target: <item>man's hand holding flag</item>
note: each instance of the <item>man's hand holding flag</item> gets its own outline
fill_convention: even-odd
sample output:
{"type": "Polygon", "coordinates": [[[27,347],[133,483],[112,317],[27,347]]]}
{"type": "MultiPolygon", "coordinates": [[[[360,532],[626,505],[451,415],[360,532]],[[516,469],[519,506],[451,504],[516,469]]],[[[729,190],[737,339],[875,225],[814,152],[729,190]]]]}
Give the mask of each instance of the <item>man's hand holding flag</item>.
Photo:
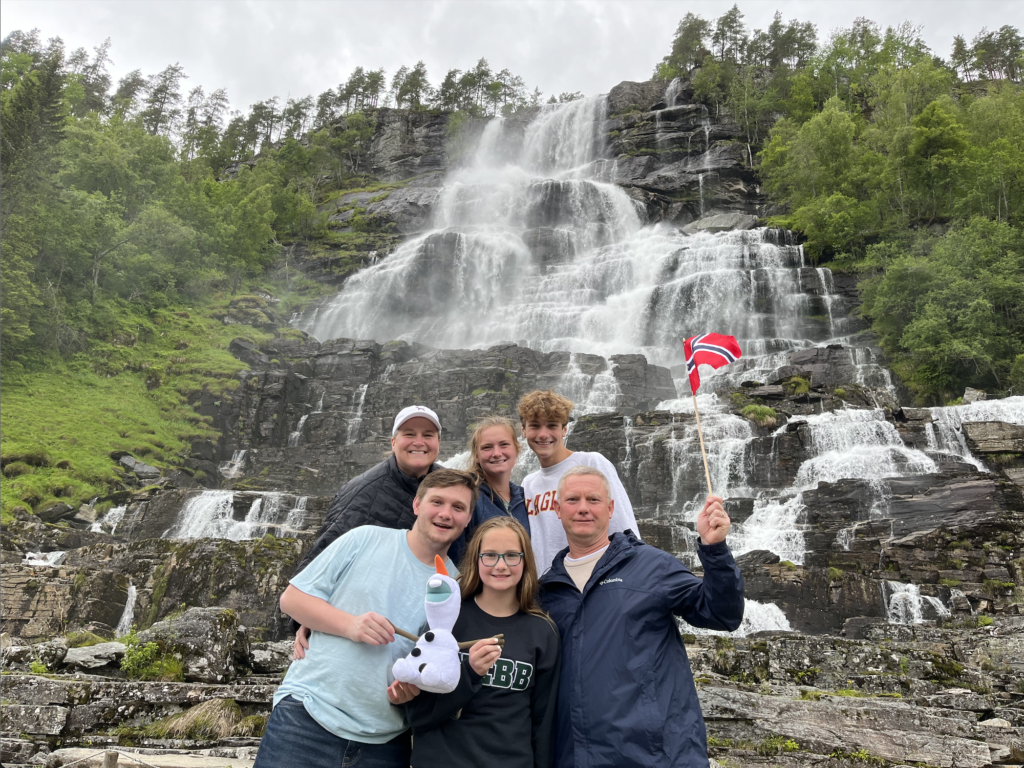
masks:
{"type": "Polygon", "coordinates": [[[709,365],[716,369],[735,361],[741,357],[741,351],[735,337],[712,333],[707,333],[684,340],[684,350],[688,376],[693,397],[695,414],[705,470],[709,496],[713,494],[697,404],[696,394],[700,384],[698,365],[709,365]]]}

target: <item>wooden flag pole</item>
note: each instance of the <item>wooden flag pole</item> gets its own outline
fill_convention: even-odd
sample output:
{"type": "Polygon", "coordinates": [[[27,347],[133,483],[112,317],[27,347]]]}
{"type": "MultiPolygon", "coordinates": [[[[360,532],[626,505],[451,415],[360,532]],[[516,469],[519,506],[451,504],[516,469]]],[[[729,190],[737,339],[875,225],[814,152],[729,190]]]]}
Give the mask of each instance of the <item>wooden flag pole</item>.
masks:
{"type": "Polygon", "coordinates": [[[703,460],[709,496],[714,494],[713,493],[708,466],[704,444],[701,426],[697,404],[696,394],[692,392],[695,413],[703,460]]]}

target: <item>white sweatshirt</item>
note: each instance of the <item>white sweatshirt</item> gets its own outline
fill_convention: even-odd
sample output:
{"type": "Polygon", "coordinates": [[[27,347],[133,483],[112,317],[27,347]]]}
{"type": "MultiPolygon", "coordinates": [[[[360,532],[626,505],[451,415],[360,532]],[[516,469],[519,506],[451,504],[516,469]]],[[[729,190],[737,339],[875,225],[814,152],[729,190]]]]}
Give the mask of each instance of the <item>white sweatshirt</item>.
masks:
{"type": "Polygon", "coordinates": [[[609,527],[609,534],[629,530],[640,539],[631,503],[612,463],[598,452],[573,452],[568,458],[550,467],[543,468],[526,476],[523,482],[527,511],[530,517],[531,542],[536,560],[538,575],[542,575],[550,568],[555,556],[568,545],[566,535],[552,503],[556,499],[558,482],[564,473],[573,467],[582,465],[596,468],[606,475],[611,487],[611,497],[614,502],[614,508],[609,527]]]}

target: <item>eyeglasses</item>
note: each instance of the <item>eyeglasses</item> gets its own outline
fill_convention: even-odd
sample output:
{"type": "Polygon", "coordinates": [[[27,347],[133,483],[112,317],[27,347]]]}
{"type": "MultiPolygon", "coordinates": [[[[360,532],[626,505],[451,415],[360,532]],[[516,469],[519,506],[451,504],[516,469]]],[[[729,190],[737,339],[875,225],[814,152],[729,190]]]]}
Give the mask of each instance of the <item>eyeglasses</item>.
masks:
{"type": "Polygon", "coordinates": [[[497,565],[500,560],[504,560],[508,567],[514,567],[519,565],[522,561],[524,556],[524,552],[508,552],[501,554],[493,552],[484,552],[479,555],[479,558],[485,567],[493,567],[497,565]]]}

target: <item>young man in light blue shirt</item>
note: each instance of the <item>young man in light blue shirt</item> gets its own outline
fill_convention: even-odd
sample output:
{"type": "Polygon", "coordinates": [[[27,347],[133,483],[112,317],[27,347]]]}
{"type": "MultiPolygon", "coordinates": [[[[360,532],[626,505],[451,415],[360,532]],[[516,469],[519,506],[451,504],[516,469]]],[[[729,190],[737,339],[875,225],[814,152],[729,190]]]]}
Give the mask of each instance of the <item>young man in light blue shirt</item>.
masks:
{"type": "MultiPolygon", "coordinates": [[[[427,580],[435,573],[434,555],[444,556],[470,520],[477,496],[476,480],[468,473],[443,468],[425,476],[412,503],[416,519],[408,532],[369,525],[355,528],[337,539],[291,582],[280,601],[282,611],[312,630],[305,658],[293,662],[274,698],[274,706],[253,768],[311,768],[342,765],[363,768],[409,768],[410,743],[402,711],[395,705],[411,699],[418,689],[392,680],[392,663],[412,650],[412,642],[395,636],[395,626],[416,633],[426,624],[424,601],[427,580]]],[[[456,569],[449,559],[447,567],[453,575],[456,569]]]]}

